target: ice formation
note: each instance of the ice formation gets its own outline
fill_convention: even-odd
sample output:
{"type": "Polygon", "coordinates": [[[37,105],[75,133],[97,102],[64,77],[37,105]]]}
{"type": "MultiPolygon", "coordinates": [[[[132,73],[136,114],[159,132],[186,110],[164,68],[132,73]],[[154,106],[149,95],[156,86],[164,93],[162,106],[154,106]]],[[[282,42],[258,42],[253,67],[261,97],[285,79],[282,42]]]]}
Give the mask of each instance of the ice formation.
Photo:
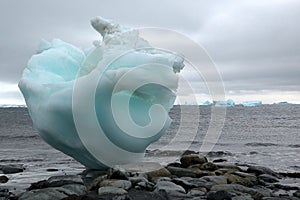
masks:
{"type": "Polygon", "coordinates": [[[226,101],[215,101],[214,104],[215,106],[224,107],[231,107],[235,106],[235,102],[233,100],[229,99],[226,101]]]}
{"type": "Polygon", "coordinates": [[[258,106],[262,105],[262,101],[244,101],[246,102],[242,102],[241,105],[247,107],[251,107],[258,106]]]}
{"type": "Polygon", "coordinates": [[[35,55],[31,57],[19,83],[19,87],[25,98],[33,123],[40,135],[48,144],[74,158],[88,168],[103,169],[115,164],[122,164],[140,161],[143,157],[145,150],[149,144],[159,139],[171,123],[168,112],[173,105],[176,97],[175,93],[178,86],[178,78],[177,74],[183,67],[184,59],[176,54],[152,48],[145,39],[139,37],[139,30],[124,28],[107,20],[98,17],[90,21],[92,25],[101,35],[102,39],[93,43],[94,45],[89,51],[85,52],[74,46],[55,38],[52,42],[42,41],[35,55]]]}

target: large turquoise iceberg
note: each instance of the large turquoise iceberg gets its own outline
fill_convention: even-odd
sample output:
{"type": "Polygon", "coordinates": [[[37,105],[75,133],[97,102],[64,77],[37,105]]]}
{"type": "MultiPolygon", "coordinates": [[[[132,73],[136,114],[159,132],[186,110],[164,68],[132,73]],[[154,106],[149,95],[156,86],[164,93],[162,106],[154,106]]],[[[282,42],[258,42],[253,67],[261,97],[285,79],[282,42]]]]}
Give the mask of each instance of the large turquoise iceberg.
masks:
{"type": "Polygon", "coordinates": [[[40,135],[48,144],[70,156],[89,168],[98,169],[103,169],[116,164],[122,164],[141,161],[143,159],[145,150],[150,144],[159,139],[169,126],[171,121],[167,113],[172,107],[176,97],[175,93],[178,86],[178,73],[183,67],[184,59],[176,54],[151,47],[147,41],[139,36],[139,31],[121,26],[110,21],[97,17],[91,21],[92,26],[101,34],[98,41],[94,41],[92,47],[86,51],[55,38],[52,42],[42,41],[35,55],[31,57],[19,83],[19,87],[24,96],[33,123],[40,135]]]}

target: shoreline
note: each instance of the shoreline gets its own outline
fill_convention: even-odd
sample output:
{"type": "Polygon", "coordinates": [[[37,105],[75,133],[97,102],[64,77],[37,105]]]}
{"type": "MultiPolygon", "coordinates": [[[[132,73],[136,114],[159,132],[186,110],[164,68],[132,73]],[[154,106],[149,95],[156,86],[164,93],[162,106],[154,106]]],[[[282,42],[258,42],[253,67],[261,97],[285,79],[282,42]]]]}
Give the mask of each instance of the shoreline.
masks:
{"type": "MultiPolygon", "coordinates": [[[[79,174],[68,175],[52,176],[48,179],[39,181],[31,184],[27,191],[18,194],[13,190],[8,190],[5,186],[8,181],[6,174],[11,174],[23,172],[22,166],[8,166],[0,165],[0,169],[4,175],[0,175],[0,199],[98,199],[205,199],[231,199],[235,200],[244,199],[268,199],[272,200],[281,199],[300,199],[300,189],[298,185],[293,184],[292,180],[298,184],[300,181],[300,172],[275,172],[271,169],[266,167],[248,165],[226,164],[225,160],[221,158],[210,160],[201,154],[192,151],[188,151],[181,157],[180,162],[176,162],[163,166],[155,162],[151,162],[135,163],[127,165],[119,165],[104,171],[98,170],[85,170],[79,174]]],[[[56,172],[59,170],[49,168],[47,172],[56,172]]]]}

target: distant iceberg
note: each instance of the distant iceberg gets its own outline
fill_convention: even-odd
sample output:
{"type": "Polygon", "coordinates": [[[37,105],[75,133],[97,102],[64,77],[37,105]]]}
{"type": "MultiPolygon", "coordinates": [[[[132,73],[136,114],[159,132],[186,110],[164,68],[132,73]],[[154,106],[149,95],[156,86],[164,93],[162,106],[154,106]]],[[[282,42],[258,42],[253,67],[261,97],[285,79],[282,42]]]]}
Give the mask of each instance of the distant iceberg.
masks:
{"type": "Polygon", "coordinates": [[[213,103],[209,101],[206,101],[202,103],[199,105],[203,105],[208,106],[213,104],[213,103]]]}
{"type": "Polygon", "coordinates": [[[276,102],[272,104],[281,105],[288,105],[292,104],[285,101],[281,102],[276,102]]]}
{"type": "Polygon", "coordinates": [[[246,102],[242,102],[241,105],[247,107],[251,107],[258,106],[262,105],[262,101],[244,101],[246,102]]]}
{"type": "Polygon", "coordinates": [[[214,101],[214,103],[213,104],[218,107],[231,107],[235,106],[235,102],[231,99],[226,100],[228,101],[214,101]]]}

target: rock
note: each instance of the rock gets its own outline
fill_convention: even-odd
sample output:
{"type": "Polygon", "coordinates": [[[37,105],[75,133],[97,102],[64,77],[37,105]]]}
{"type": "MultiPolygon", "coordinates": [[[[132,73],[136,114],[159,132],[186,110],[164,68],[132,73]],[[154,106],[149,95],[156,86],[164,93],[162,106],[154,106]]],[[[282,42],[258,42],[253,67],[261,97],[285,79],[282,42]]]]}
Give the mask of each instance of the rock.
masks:
{"type": "Polygon", "coordinates": [[[87,193],[87,190],[85,186],[80,184],[68,184],[66,185],[65,185],[61,187],[57,188],[57,190],[64,193],[64,194],[71,195],[83,195],[87,193]]]}
{"type": "Polygon", "coordinates": [[[124,189],[125,190],[129,190],[132,186],[131,182],[127,180],[123,180],[109,179],[105,179],[107,180],[103,180],[100,184],[100,187],[106,186],[110,186],[124,189]]]}
{"type": "Polygon", "coordinates": [[[220,191],[211,191],[207,193],[207,200],[232,200],[232,197],[233,195],[227,191],[223,190],[218,190],[220,191]]]}
{"type": "Polygon", "coordinates": [[[191,165],[199,164],[203,164],[203,163],[207,162],[207,158],[204,156],[200,154],[191,154],[187,155],[183,155],[180,160],[181,163],[183,167],[187,167],[191,165]]]}
{"type": "Polygon", "coordinates": [[[213,163],[209,162],[202,164],[200,167],[201,170],[205,170],[214,171],[218,169],[218,166],[213,163]]]}
{"type": "Polygon", "coordinates": [[[143,182],[138,182],[135,187],[135,189],[142,190],[152,191],[154,187],[154,184],[150,182],[146,181],[148,182],[141,181],[143,182]]]}
{"type": "Polygon", "coordinates": [[[255,173],[256,175],[267,174],[277,177],[278,177],[278,174],[269,168],[261,166],[250,166],[249,168],[248,166],[247,172],[250,173],[255,173]]]}
{"type": "Polygon", "coordinates": [[[185,194],[186,192],[184,188],[179,185],[176,184],[172,182],[166,181],[160,181],[155,185],[155,189],[154,192],[157,192],[164,191],[168,193],[175,192],[183,193],[185,194]]]}
{"type": "Polygon", "coordinates": [[[92,181],[90,183],[86,184],[86,186],[89,191],[91,190],[98,189],[100,184],[102,181],[107,179],[107,175],[102,175],[104,176],[100,176],[96,178],[92,181]]]}
{"type": "Polygon", "coordinates": [[[281,172],[283,173],[279,173],[279,175],[286,177],[293,178],[300,178],[300,172],[281,172]]]}
{"type": "Polygon", "coordinates": [[[195,178],[196,177],[200,177],[202,175],[202,171],[200,169],[194,168],[187,168],[171,167],[167,167],[168,171],[173,175],[177,176],[178,177],[191,177],[195,178]]]}
{"type": "Polygon", "coordinates": [[[128,180],[129,175],[130,176],[128,172],[125,171],[125,169],[123,169],[118,166],[115,167],[117,168],[110,168],[108,171],[107,178],[109,179],[113,179],[128,180]]]}
{"type": "Polygon", "coordinates": [[[103,186],[105,187],[100,187],[98,191],[98,194],[101,195],[112,194],[116,195],[120,195],[127,194],[127,191],[121,188],[114,187],[110,186],[103,186]]]}
{"type": "Polygon", "coordinates": [[[293,195],[294,196],[300,198],[300,190],[298,190],[294,192],[293,195]]]}
{"type": "Polygon", "coordinates": [[[240,193],[245,193],[249,194],[255,199],[260,199],[265,196],[263,195],[271,196],[271,194],[270,193],[266,193],[269,191],[263,192],[261,191],[263,190],[257,189],[249,188],[245,186],[237,184],[224,184],[222,185],[216,185],[212,186],[211,191],[217,191],[224,190],[229,192],[240,193]]]}
{"type": "Polygon", "coordinates": [[[252,195],[239,195],[241,196],[236,196],[232,197],[232,200],[252,200],[254,199],[250,196],[252,195]]]}
{"type": "Polygon", "coordinates": [[[285,185],[278,183],[274,184],[275,187],[279,189],[288,190],[299,190],[299,187],[295,186],[285,185]]]}
{"type": "Polygon", "coordinates": [[[10,174],[22,172],[24,171],[24,167],[21,165],[0,165],[0,170],[5,174],[10,174]]]}
{"type": "Polygon", "coordinates": [[[48,172],[54,172],[58,171],[58,169],[54,168],[49,168],[45,170],[48,172]]]}
{"type": "Polygon", "coordinates": [[[188,195],[196,197],[194,196],[204,196],[206,193],[200,190],[194,189],[190,190],[188,193],[188,195]]]}
{"type": "Polygon", "coordinates": [[[171,181],[181,186],[187,190],[189,190],[193,188],[203,188],[210,189],[213,185],[212,183],[208,182],[204,179],[200,178],[183,177],[179,178],[175,178],[171,181]]]}
{"type": "Polygon", "coordinates": [[[66,197],[69,195],[83,195],[87,193],[86,187],[82,185],[78,184],[69,184],[61,187],[53,187],[28,191],[22,194],[19,199],[22,200],[44,200],[61,199],[66,197]]]}
{"type": "Polygon", "coordinates": [[[93,195],[79,195],[81,196],[75,195],[71,195],[62,199],[63,200],[98,200],[98,199],[95,195],[91,196],[93,195]]]}
{"type": "Polygon", "coordinates": [[[254,176],[255,177],[249,176],[244,176],[242,177],[236,174],[228,173],[224,174],[225,178],[226,176],[229,184],[234,183],[240,184],[246,186],[253,186],[256,182],[256,177],[254,176]]]}
{"type": "Polygon", "coordinates": [[[232,172],[233,175],[236,175],[242,178],[243,178],[243,184],[247,186],[251,186],[256,185],[258,184],[257,177],[254,175],[242,172],[235,171],[237,172],[232,172]]]}
{"type": "Polygon", "coordinates": [[[142,182],[148,182],[148,180],[144,177],[129,177],[129,181],[131,182],[132,186],[135,186],[137,183],[142,182]]]}
{"type": "Polygon", "coordinates": [[[214,161],[213,159],[213,163],[215,163],[226,162],[228,160],[224,159],[215,159],[214,161]]]}
{"type": "MultiPolygon", "coordinates": [[[[128,180],[128,176],[138,173],[141,174],[146,174],[150,179],[154,177],[166,177],[171,176],[171,173],[165,168],[160,164],[156,162],[138,162],[140,163],[136,163],[121,165],[116,165],[114,168],[114,170],[119,171],[125,174],[125,180],[128,180]]],[[[109,178],[110,178],[121,179],[119,178],[109,176],[109,178]]]]}
{"type": "Polygon", "coordinates": [[[169,177],[156,177],[151,180],[151,181],[156,184],[157,183],[160,181],[171,181],[173,180],[169,177]]]}
{"type": "Polygon", "coordinates": [[[299,200],[299,198],[293,197],[263,197],[262,200],[299,200]]]}
{"type": "Polygon", "coordinates": [[[279,180],[275,177],[268,174],[262,174],[258,176],[259,181],[260,180],[263,180],[264,182],[271,183],[279,182],[279,180]]]}
{"type": "Polygon", "coordinates": [[[4,176],[0,176],[0,183],[7,183],[9,179],[8,177],[3,175],[4,176]]]}
{"type": "Polygon", "coordinates": [[[227,151],[210,151],[212,152],[208,152],[207,155],[209,157],[217,157],[228,156],[232,156],[233,154],[227,151]]]}
{"type": "Polygon", "coordinates": [[[205,176],[201,178],[203,179],[216,184],[227,184],[227,177],[223,176],[205,176]]]}
{"type": "Polygon", "coordinates": [[[44,180],[36,182],[37,183],[32,183],[31,186],[26,190],[30,190],[41,189],[51,187],[60,187],[64,185],[71,184],[78,184],[83,185],[83,181],[79,175],[65,175],[61,176],[53,176],[48,179],[49,180],[44,180]]]}
{"type": "Polygon", "coordinates": [[[67,197],[67,195],[59,191],[55,188],[43,188],[45,189],[34,190],[28,191],[24,193],[20,196],[19,200],[46,200],[61,199],[67,197]]]}
{"type": "Polygon", "coordinates": [[[226,170],[224,169],[228,170],[241,171],[243,170],[239,167],[235,165],[223,164],[216,164],[220,171],[221,169],[226,170]]]}

